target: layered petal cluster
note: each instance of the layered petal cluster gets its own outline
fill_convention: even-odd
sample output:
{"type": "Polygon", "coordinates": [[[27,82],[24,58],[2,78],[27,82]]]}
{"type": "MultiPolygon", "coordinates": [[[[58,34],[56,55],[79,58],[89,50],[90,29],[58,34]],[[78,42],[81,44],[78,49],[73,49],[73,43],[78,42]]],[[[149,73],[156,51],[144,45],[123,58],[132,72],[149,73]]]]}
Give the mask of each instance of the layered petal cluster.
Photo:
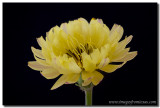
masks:
{"type": "Polygon", "coordinates": [[[121,25],[114,24],[111,30],[105,25],[101,19],[96,19],[92,18],[91,22],[87,22],[84,18],[80,18],[74,21],[70,21],[67,23],[63,23],[60,27],[56,26],[50,29],[46,34],[45,40],[43,37],[37,38],[37,41],[41,49],[36,49],[33,47],[31,47],[34,57],[36,61],[32,61],[28,62],[28,66],[33,69],[39,71],[45,78],[49,79],[53,79],[61,75],[59,79],[56,82],[51,89],[52,90],[57,88],[64,84],[72,84],[77,82],[80,77],[81,77],[83,81],[82,86],[86,86],[92,83],[95,85],[99,84],[102,79],[103,79],[103,75],[96,70],[101,70],[105,72],[110,73],[121,67],[128,61],[132,59],[137,55],[137,51],[129,52],[130,48],[126,48],[127,45],[131,40],[133,36],[126,36],[124,40],[120,41],[122,37],[124,31],[121,25]],[[122,63],[117,65],[115,62],[122,63]]]}

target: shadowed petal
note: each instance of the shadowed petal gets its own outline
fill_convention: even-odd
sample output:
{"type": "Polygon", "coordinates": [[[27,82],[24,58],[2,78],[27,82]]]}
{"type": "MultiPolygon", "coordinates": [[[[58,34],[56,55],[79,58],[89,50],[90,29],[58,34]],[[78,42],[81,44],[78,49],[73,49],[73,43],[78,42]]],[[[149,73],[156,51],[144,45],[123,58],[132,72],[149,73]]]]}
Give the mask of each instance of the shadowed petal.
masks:
{"type": "Polygon", "coordinates": [[[40,47],[47,48],[48,46],[46,42],[42,36],[39,38],[37,38],[37,41],[40,47]]]}
{"type": "Polygon", "coordinates": [[[84,83],[83,81],[82,86],[86,86],[90,84],[92,82],[91,78],[84,80],[84,83]]]}
{"type": "Polygon", "coordinates": [[[46,60],[39,59],[39,58],[34,55],[34,57],[39,64],[44,65],[48,65],[46,62],[46,60]]]}
{"type": "Polygon", "coordinates": [[[65,74],[61,76],[56,82],[51,89],[52,90],[53,90],[61,86],[66,82],[67,82],[69,75],[67,74],[65,74]]]}
{"type": "Polygon", "coordinates": [[[109,58],[106,58],[102,60],[98,66],[98,68],[102,68],[107,65],[109,65],[107,64],[111,61],[110,60],[109,58]]]}
{"type": "Polygon", "coordinates": [[[37,63],[39,62],[34,61],[30,61],[29,63],[28,61],[28,66],[34,70],[36,70],[41,71],[45,69],[52,68],[51,66],[47,66],[37,63]]]}
{"type": "Polygon", "coordinates": [[[114,24],[111,30],[110,35],[110,40],[112,43],[113,45],[116,41],[117,43],[121,38],[123,34],[124,31],[122,26],[115,24],[114,24]]]}
{"type": "Polygon", "coordinates": [[[82,78],[83,80],[87,80],[88,78],[92,77],[92,73],[86,72],[87,71],[82,71],[82,78]]]}
{"type": "Polygon", "coordinates": [[[132,51],[134,52],[129,52],[126,56],[116,61],[118,62],[122,62],[132,60],[135,56],[136,58],[137,52],[138,51],[132,51]]]}
{"type": "Polygon", "coordinates": [[[96,69],[96,65],[92,60],[90,55],[89,55],[85,52],[83,52],[82,55],[83,67],[84,67],[86,71],[91,72],[95,70],[96,69]]]}
{"type": "Polygon", "coordinates": [[[68,79],[66,84],[69,83],[67,84],[72,84],[77,82],[80,76],[80,73],[76,74],[71,74],[69,75],[69,79],[68,79]]]}
{"type": "Polygon", "coordinates": [[[44,57],[41,50],[37,49],[36,49],[33,47],[31,47],[31,49],[34,55],[35,55],[40,58],[44,59],[44,57]]]}
{"type": "Polygon", "coordinates": [[[41,73],[44,77],[48,79],[52,79],[58,77],[60,74],[57,70],[52,68],[53,69],[46,69],[41,72],[41,73]]]}
{"type": "Polygon", "coordinates": [[[99,84],[102,80],[104,76],[99,72],[95,71],[92,73],[93,78],[91,79],[93,84],[95,85],[99,84]]]}
{"type": "Polygon", "coordinates": [[[109,64],[102,68],[100,69],[105,72],[110,73],[123,66],[126,62],[125,62],[120,65],[113,65],[109,64]]]}
{"type": "Polygon", "coordinates": [[[116,50],[124,49],[128,43],[130,43],[133,37],[132,35],[131,35],[127,37],[123,40],[119,42],[116,50]]]}
{"type": "Polygon", "coordinates": [[[111,60],[113,62],[115,62],[120,59],[126,56],[128,52],[130,49],[131,48],[127,48],[120,51],[121,52],[115,53],[113,54],[111,60]]]}

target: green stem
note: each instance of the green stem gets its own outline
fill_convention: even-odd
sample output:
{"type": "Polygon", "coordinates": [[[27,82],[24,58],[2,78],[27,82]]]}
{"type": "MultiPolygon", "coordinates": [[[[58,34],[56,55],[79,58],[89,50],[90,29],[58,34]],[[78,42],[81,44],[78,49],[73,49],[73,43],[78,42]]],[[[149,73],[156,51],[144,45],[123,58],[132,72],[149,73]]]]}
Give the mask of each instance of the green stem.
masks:
{"type": "Polygon", "coordinates": [[[80,73],[80,77],[78,81],[76,82],[79,84],[75,84],[80,87],[81,90],[85,92],[85,105],[87,106],[91,106],[92,104],[92,91],[94,86],[91,82],[90,84],[86,86],[82,86],[83,80],[82,81],[82,76],[80,73]]]}
{"type": "Polygon", "coordinates": [[[92,104],[92,89],[88,89],[90,90],[85,90],[85,105],[87,106],[91,106],[92,104]]]}

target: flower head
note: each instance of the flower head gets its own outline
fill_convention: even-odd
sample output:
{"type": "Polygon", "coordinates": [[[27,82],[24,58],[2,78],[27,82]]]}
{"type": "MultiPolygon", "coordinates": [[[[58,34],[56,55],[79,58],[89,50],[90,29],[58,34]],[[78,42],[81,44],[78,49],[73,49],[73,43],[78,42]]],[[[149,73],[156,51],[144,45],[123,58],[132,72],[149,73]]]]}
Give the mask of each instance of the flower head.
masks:
{"type": "Polygon", "coordinates": [[[41,37],[37,39],[37,41],[41,48],[41,50],[31,47],[33,53],[36,61],[32,61],[28,62],[28,66],[33,69],[39,71],[45,78],[49,79],[53,79],[61,75],[62,75],[56,82],[51,89],[55,89],[59,87],[64,84],[72,84],[77,82],[80,77],[81,77],[83,81],[82,86],[86,86],[90,84],[96,85],[100,83],[104,76],[96,70],[101,70],[105,72],[110,73],[121,67],[128,61],[132,59],[137,55],[137,51],[129,52],[130,48],[126,48],[126,46],[131,40],[133,36],[124,37],[126,38],[120,42],[123,34],[123,29],[121,25],[114,24],[111,30],[105,25],[101,19],[94,19],[93,17],[89,24],[84,18],[79,18],[78,20],[70,21],[67,23],[63,23],[60,27],[56,26],[50,29],[46,34],[46,38],[41,37]],[[112,63],[116,62],[122,62],[118,65],[112,63]]]}

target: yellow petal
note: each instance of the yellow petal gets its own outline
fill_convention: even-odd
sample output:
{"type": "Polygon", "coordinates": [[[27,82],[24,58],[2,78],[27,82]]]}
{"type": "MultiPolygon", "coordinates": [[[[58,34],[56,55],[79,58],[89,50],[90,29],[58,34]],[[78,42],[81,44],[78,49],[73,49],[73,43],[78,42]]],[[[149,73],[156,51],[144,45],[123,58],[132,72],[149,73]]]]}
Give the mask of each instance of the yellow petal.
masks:
{"type": "Polygon", "coordinates": [[[81,68],[80,68],[72,57],[68,58],[68,57],[66,54],[64,55],[61,57],[60,56],[58,60],[56,60],[56,64],[60,67],[59,69],[61,74],[77,73],[79,73],[81,72],[81,68]]]}
{"type": "Polygon", "coordinates": [[[134,52],[129,52],[126,56],[116,61],[118,62],[122,62],[131,60],[137,55],[137,51],[132,51],[134,52]]]}
{"type": "Polygon", "coordinates": [[[67,33],[70,35],[69,38],[72,37],[75,39],[73,40],[78,40],[78,42],[82,44],[86,43],[87,37],[85,36],[87,36],[89,32],[88,31],[89,27],[88,29],[88,23],[85,19],[81,18],[77,19],[79,20],[69,21],[69,22],[66,27],[67,29],[67,33]]]}
{"type": "Polygon", "coordinates": [[[118,43],[116,50],[124,49],[128,43],[132,40],[133,36],[131,35],[127,37],[123,40],[118,43]]]}
{"type": "Polygon", "coordinates": [[[72,84],[77,82],[80,76],[80,73],[76,74],[71,74],[70,73],[69,78],[65,84],[72,84]]]}
{"type": "Polygon", "coordinates": [[[100,42],[102,43],[99,45],[103,46],[108,43],[110,43],[109,37],[110,31],[110,29],[104,24],[103,24],[101,29],[103,29],[99,32],[101,33],[98,35],[102,36],[100,38],[104,41],[101,41],[103,42],[99,41],[100,42]]]}
{"type": "MultiPolygon", "coordinates": [[[[81,34],[82,39],[83,37],[83,39],[85,43],[87,39],[86,36],[87,36],[89,32],[88,31],[89,27],[87,26],[89,26],[88,21],[83,18],[79,18],[79,20],[81,24],[81,33],[79,35],[81,34]]],[[[79,36],[76,38],[79,39],[79,36]]],[[[81,42],[83,43],[82,40],[81,42]]]]}
{"type": "Polygon", "coordinates": [[[85,80],[90,79],[92,77],[92,73],[84,71],[82,71],[82,79],[85,80]]]}
{"type": "Polygon", "coordinates": [[[62,23],[61,26],[60,26],[63,31],[67,34],[68,34],[67,27],[67,23],[62,23]]]}
{"type": "Polygon", "coordinates": [[[65,74],[61,76],[52,87],[51,90],[53,90],[63,85],[68,79],[69,75],[67,75],[65,74]]]}
{"type": "MultiPolygon", "coordinates": [[[[121,37],[122,37],[124,31],[122,26],[115,24],[114,24],[111,30],[110,35],[111,36],[117,35],[116,34],[121,37]],[[117,34],[117,33],[118,33],[119,34],[117,34]]],[[[112,37],[112,38],[113,38],[114,37],[112,37]]]]}
{"type": "Polygon", "coordinates": [[[88,24],[88,21],[87,20],[83,18],[82,18],[77,19],[83,22],[83,23],[88,24]]]}
{"type": "Polygon", "coordinates": [[[105,44],[108,37],[109,37],[106,31],[107,31],[103,26],[103,24],[99,23],[98,20],[91,20],[89,28],[89,34],[90,40],[88,41],[91,41],[94,45],[95,46],[98,48],[100,48],[103,44],[104,46],[104,42],[105,44]]]}
{"type": "Polygon", "coordinates": [[[28,61],[28,66],[34,70],[43,71],[41,70],[52,68],[51,66],[47,66],[37,63],[39,62],[34,61],[30,61],[29,63],[28,61]]]}
{"type": "Polygon", "coordinates": [[[106,59],[102,59],[102,60],[98,66],[98,68],[102,68],[107,65],[109,65],[107,64],[111,61],[110,60],[109,58],[104,58],[106,59]]]}
{"type": "Polygon", "coordinates": [[[111,58],[110,58],[112,62],[115,62],[120,59],[126,56],[128,52],[130,49],[131,48],[128,48],[124,49],[117,53],[117,52],[114,53],[111,58]]]}
{"type": "Polygon", "coordinates": [[[121,52],[132,39],[133,37],[131,34],[130,36],[125,38],[125,39],[118,43],[115,49],[114,53],[118,53],[121,52]]]}
{"type": "Polygon", "coordinates": [[[77,64],[73,58],[69,58],[70,63],[69,64],[69,68],[68,69],[74,73],[80,73],[81,71],[81,69],[77,64]]]}
{"type": "Polygon", "coordinates": [[[84,83],[83,81],[82,86],[86,86],[90,84],[92,82],[91,78],[84,80],[84,83]]]}
{"type": "Polygon", "coordinates": [[[42,48],[42,54],[44,55],[46,62],[51,62],[51,54],[54,53],[50,50],[52,49],[48,49],[42,48]]]}
{"type": "Polygon", "coordinates": [[[86,71],[91,72],[95,70],[96,69],[96,65],[92,60],[90,55],[89,55],[85,52],[82,53],[82,58],[83,66],[86,71]]]}
{"type": "Polygon", "coordinates": [[[125,62],[120,65],[115,65],[109,64],[102,68],[100,69],[105,72],[110,73],[123,66],[126,62],[125,62]]]}
{"type": "Polygon", "coordinates": [[[66,53],[66,49],[68,49],[67,41],[68,35],[63,31],[65,30],[63,30],[57,26],[55,27],[54,28],[54,34],[55,36],[52,45],[53,43],[52,47],[54,50],[53,51],[57,50],[55,51],[58,51],[53,53],[56,53],[58,55],[62,53],[66,53]]]}
{"type": "Polygon", "coordinates": [[[41,50],[37,49],[36,49],[33,47],[31,47],[32,52],[38,57],[44,59],[44,57],[41,50]]]}
{"type": "Polygon", "coordinates": [[[100,73],[96,71],[95,71],[91,73],[87,72],[82,72],[82,78],[84,81],[82,84],[82,86],[86,86],[90,84],[91,82],[95,85],[99,84],[101,80],[102,80],[104,76],[100,73]]]}
{"type": "Polygon", "coordinates": [[[103,24],[103,26],[105,30],[106,34],[107,32],[107,38],[109,36],[110,32],[110,30],[107,25],[103,24]]]}
{"type": "Polygon", "coordinates": [[[100,52],[101,55],[100,55],[102,59],[106,58],[107,57],[110,50],[110,46],[111,45],[107,44],[105,45],[102,47],[101,48],[101,52],[100,50],[101,54],[100,52]]]}
{"type": "Polygon", "coordinates": [[[101,19],[97,19],[97,23],[98,22],[103,25],[103,20],[101,19]]]}
{"type": "Polygon", "coordinates": [[[48,40],[51,42],[53,42],[54,38],[55,38],[53,28],[53,26],[49,31],[47,35],[48,40]]]}
{"type": "Polygon", "coordinates": [[[46,42],[42,36],[39,38],[37,38],[37,41],[40,47],[47,48],[48,48],[48,46],[46,42]]]}
{"type": "Polygon", "coordinates": [[[93,78],[91,79],[93,84],[96,85],[100,83],[104,76],[99,72],[95,71],[92,73],[93,78]]]}
{"type": "Polygon", "coordinates": [[[110,35],[110,40],[112,43],[113,44],[119,41],[120,40],[122,36],[124,31],[122,27],[122,26],[115,24],[114,24],[111,30],[110,35]]]}
{"type": "Polygon", "coordinates": [[[41,72],[41,73],[45,78],[49,79],[53,79],[59,76],[60,74],[56,69],[50,68],[52,69],[46,69],[41,72]]]}
{"type": "Polygon", "coordinates": [[[95,20],[91,20],[90,25],[90,31],[89,29],[90,33],[90,37],[89,35],[90,39],[89,42],[91,40],[96,47],[99,48],[102,46],[104,46],[107,42],[108,44],[109,39],[109,35],[110,31],[108,27],[104,24],[103,23],[102,19],[99,19],[95,20]]]}
{"type": "Polygon", "coordinates": [[[100,59],[100,53],[99,49],[94,49],[92,53],[90,54],[93,62],[95,63],[93,64],[98,64],[96,63],[100,62],[101,57],[100,59]]]}
{"type": "Polygon", "coordinates": [[[48,65],[46,62],[46,60],[39,59],[39,58],[34,55],[34,57],[38,63],[44,65],[48,65]]]}

